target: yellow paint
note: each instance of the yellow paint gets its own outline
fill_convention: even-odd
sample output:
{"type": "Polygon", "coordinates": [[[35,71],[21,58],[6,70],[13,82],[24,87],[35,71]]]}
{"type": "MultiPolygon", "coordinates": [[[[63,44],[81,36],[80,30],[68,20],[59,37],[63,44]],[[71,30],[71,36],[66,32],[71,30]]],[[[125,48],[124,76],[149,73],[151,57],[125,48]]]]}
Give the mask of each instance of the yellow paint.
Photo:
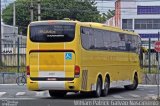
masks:
{"type": "MultiPolygon", "coordinates": [[[[27,61],[27,66],[30,66],[30,75],[31,76],[27,78],[27,86],[29,90],[40,90],[39,88],[38,81],[31,81],[30,77],[34,77],[38,78],[39,72],[40,71],[64,71],[65,73],[65,78],[73,78],[75,79],[71,81],[66,81],[65,84],[65,90],[70,91],[70,90],[81,91],[91,91],[91,85],[96,83],[98,75],[102,75],[103,81],[104,81],[107,74],[110,76],[110,81],[127,80],[133,81],[133,77],[135,72],[139,73],[138,74],[138,77],[140,77],[140,73],[139,62],[138,54],[132,53],[123,52],[101,51],[88,51],[83,48],[81,44],[80,30],[80,26],[83,26],[97,28],[112,31],[124,33],[133,35],[134,36],[138,36],[138,35],[132,32],[124,31],[118,28],[111,27],[96,23],[92,23],[73,21],[66,21],[56,20],[58,21],[53,20],[48,22],[65,22],[76,23],[76,27],[75,38],[72,42],[58,43],[39,43],[30,41],[29,34],[30,30],[28,26],[27,47],[27,51],[26,55],[27,61]],[[65,60],[65,52],[32,52],[30,53],[31,50],[73,50],[72,55],[72,60],[65,60]],[[86,89],[82,89],[82,84],[85,82],[82,82],[82,74],[84,70],[88,70],[88,75],[86,80],[87,82],[87,87],[86,89]],[[80,66],[80,77],[78,78],[74,78],[74,67],[76,65],[80,66]],[[70,89],[69,86],[74,86],[74,89],[70,89]]],[[[36,23],[41,23],[39,22],[33,22],[36,23]]],[[[141,82],[141,80],[138,81],[141,82]]],[[[57,89],[52,89],[55,90],[57,89]]]]}

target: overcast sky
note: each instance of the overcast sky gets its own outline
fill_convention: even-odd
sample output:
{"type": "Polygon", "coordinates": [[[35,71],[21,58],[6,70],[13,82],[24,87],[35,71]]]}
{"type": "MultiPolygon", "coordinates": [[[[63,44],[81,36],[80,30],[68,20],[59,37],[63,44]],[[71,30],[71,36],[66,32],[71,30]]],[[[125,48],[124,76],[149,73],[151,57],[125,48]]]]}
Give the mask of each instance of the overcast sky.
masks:
{"type": "Polygon", "coordinates": [[[109,9],[114,10],[115,8],[115,2],[111,1],[96,1],[97,3],[97,9],[102,13],[106,13],[109,9]]]}

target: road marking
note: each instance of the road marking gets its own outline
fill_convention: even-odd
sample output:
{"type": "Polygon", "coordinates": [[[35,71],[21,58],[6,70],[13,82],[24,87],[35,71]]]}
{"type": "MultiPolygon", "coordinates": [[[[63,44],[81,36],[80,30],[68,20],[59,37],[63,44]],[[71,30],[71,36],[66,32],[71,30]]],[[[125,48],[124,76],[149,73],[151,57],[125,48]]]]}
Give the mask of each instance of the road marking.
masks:
{"type": "Polygon", "coordinates": [[[0,97],[1,97],[7,93],[5,92],[0,92],[0,97]]]}
{"type": "Polygon", "coordinates": [[[154,94],[147,94],[147,96],[157,96],[154,94]]]}
{"type": "Polygon", "coordinates": [[[145,85],[139,84],[138,87],[156,87],[158,85],[145,85]]]}
{"type": "Polygon", "coordinates": [[[149,93],[154,93],[156,91],[149,91],[149,93]]]}
{"type": "Polygon", "coordinates": [[[45,91],[41,92],[36,92],[36,96],[49,96],[49,95],[48,91],[45,91]]]}
{"type": "Polygon", "coordinates": [[[17,91],[16,96],[22,96],[26,94],[26,92],[18,92],[17,91]]]}
{"type": "Polygon", "coordinates": [[[139,98],[141,96],[134,94],[128,94],[131,96],[135,98],[139,98]]]}
{"type": "Polygon", "coordinates": [[[67,95],[73,95],[77,93],[74,92],[68,92],[67,95]]]}
{"type": "Polygon", "coordinates": [[[143,99],[150,100],[156,100],[157,99],[157,95],[155,94],[147,94],[147,96],[143,99]]]}
{"type": "Polygon", "coordinates": [[[112,97],[120,99],[121,99],[125,98],[119,95],[112,95],[112,97]]]}
{"type": "Polygon", "coordinates": [[[11,85],[9,86],[14,85],[18,85],[16,84],[0,84],[0,86],[6,86],[11,85]]]}
{"type": "Polygon", "coordinates": [[[43,96],[44,94],[44,92],[36,92],[36,96],[43,96]]]}
{"type": "Polygon", "coordinates": [[[136,90],[144,91],[144,89],[140,88],[136,90]]]}
{"type": "Polygon", "coordinates": [[[34,100],[38,98],[36,98],[0,98],[0,100],[34,100]]]}

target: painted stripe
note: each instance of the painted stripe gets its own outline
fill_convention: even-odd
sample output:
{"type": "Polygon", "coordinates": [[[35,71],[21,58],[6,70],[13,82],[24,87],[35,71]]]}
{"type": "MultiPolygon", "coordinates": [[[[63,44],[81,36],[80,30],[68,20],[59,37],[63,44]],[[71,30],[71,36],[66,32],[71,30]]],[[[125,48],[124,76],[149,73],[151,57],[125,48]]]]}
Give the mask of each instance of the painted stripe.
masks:
{"type": "Polygon", "coordinates": [[[112,95],[112,97],[120,99],[121,99],[125,98],[119,95],[112,95]]]}
{"type": "MultiPolygon", "coordinates": [[[[65,55],[65,51],[64,54],[64,75],[66,71],[66,64],[65,55]]],[[[64,51],[66,49],[66,45],[64,41],[64,51]]]]}
{"type": "MultiPolygon", "coordinates": [[[[64,53],[64,72],[65,70],[65,51],[64,53]]],[[[64,44],[64,51],[65,49],[65,42],[64,44]]]]}
{"type": "Polygon", "coordinates": [[[154,93],[156,91],[149,91],[149,93],[154,93]]]}
{"type": "MultiPolygon", "coordinates": [[[[39,55],[39,51],[38,54],[38,72],[39,70],[39,60],[40,62],[39,55]]],[[[39,42],[38,44],[38,51],[39,49],[39,42]]]]}
{"type": "Polygon", "coordinates": [[[131,96],[135,98],[137,98],[141,97],[141,96],[134,94],[128,94],[131,96]]]}
{"type": "Polygon", "coordinates": [[[5,92],[0,92],[0,97],[1,97],[7,93],[5,92]]]}
{"type": "Polygon", "coordinates": [[[17,86],[17,84],[0,84],[0,86],[14,86],[12,85],[16,86],[15,85],[17,86]]]}
{"type": "MultiPolygon", "coordinates": [[[[158,85],[145,85],[139,84],[138,87],[157,87],[158,85]]],[[[159,85],[159,86],[160,86],[160,85],[159,85]]]]}
{"type": "Polygon", "coordinates": [[[147,94],[147,96],[157,96],[154,94],[147,94]]]}
{"type": "Polygon", "coordinates": [[[157,100],[157,95],[153,94],[147,94],[146,98],[145,96],[144,99],[149,100],[157,100]]]}
{"type": "Polygon", "coordinates": [[[34,96],[41,97],[46,96],[50,96],[48,92],[49,91],[44,91],[42,92],[36,92],[36,95],[34,96]]]}
{"type": "Polygon", "coordinates": [[[28,97],[30,98],[0,98],[0,100],[34,100],[38,98],[32,98],[28,97]]]}
{"type": "Polygon", "coordinates": [[[144,89],[140,89],[142,88],[136,90],[144,91],[144,89]]]}
{"type": "Polygon", "coordinates": [[[34,96],[43,96],[44,94],[44,92],[36,92],[36,95],[34,96]]]}
{"type": "Polygon", "coordinates": [[[73,92],[68,92],[67,95],[75,95],[77,93],[73,92]]]}
{"type": "Polygon", "coordinates": [[[17,91],[16,96],[22,96],[26,94],[26,92],[18,92],[17,91]]]}

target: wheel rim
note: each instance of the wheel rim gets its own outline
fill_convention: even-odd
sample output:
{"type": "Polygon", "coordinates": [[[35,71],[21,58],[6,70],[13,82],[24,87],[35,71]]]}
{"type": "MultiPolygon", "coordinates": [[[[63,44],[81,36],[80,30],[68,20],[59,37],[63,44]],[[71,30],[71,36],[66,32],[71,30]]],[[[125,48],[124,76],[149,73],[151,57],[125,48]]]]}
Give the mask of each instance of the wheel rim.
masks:
{"type": "Polygon", "coordinates": [[[97,95],[100,96],[101,94],[101,83],[102,82],[98,81],[97,86],[97,95]]]}
{"type": "Polygon", "coordinates": [[[106,95],[108,92],[109,87],[108,89],[108,87],[109,85],[106,79],[104,86],[104,91],[106,95]]]}

